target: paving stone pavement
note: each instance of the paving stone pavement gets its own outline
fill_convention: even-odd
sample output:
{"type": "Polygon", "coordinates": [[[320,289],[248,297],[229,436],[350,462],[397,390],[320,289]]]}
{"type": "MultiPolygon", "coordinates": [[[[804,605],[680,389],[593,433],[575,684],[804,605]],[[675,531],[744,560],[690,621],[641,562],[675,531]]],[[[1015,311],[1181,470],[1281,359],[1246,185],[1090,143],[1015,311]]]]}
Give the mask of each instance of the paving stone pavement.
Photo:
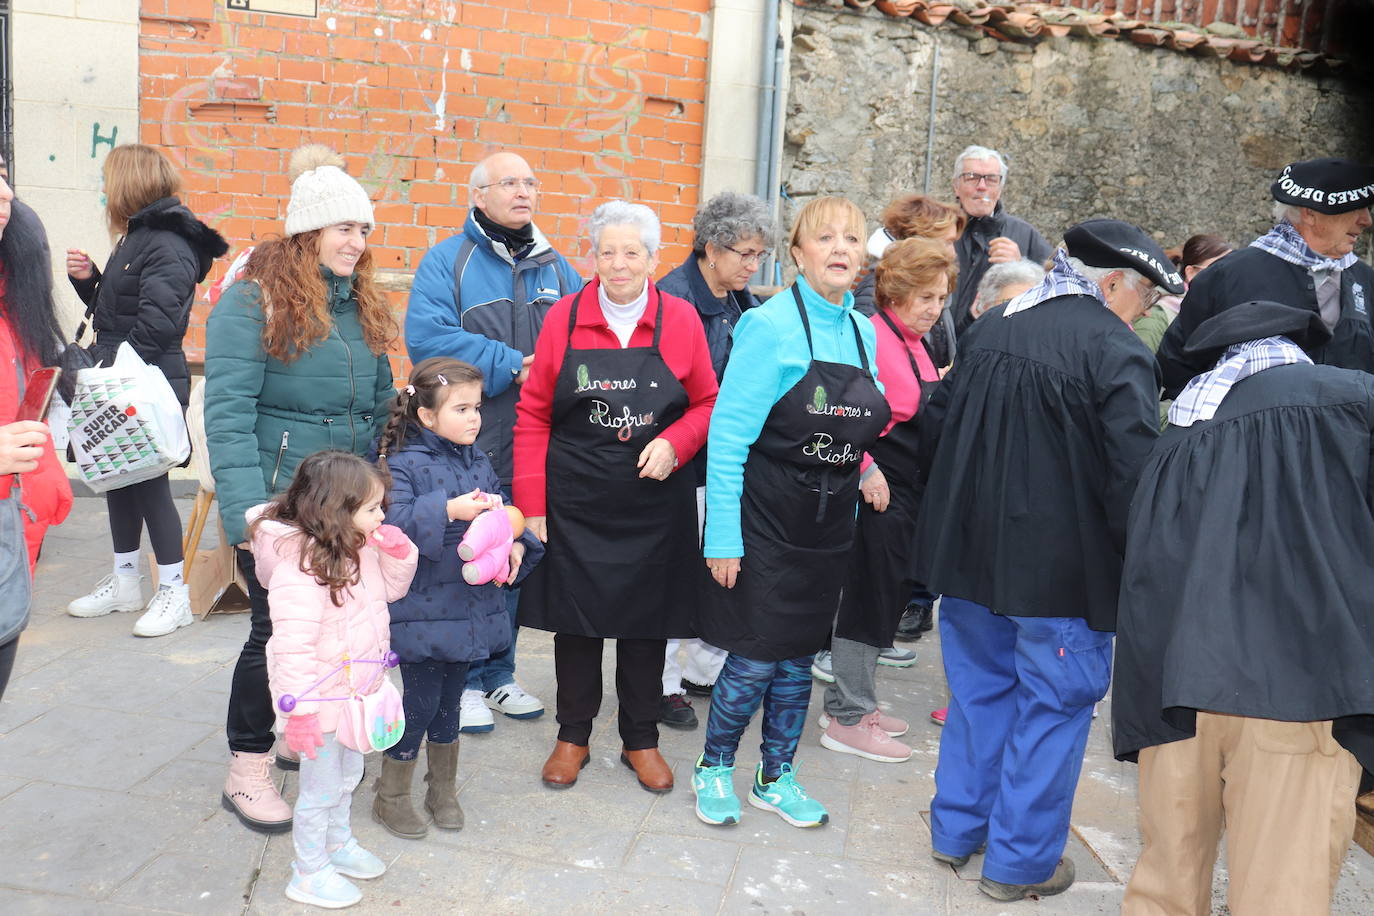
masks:
{"type": "MultiPolygon", "coordinates": [[[[499,720],[493,733],[463,738],[459,789],[468,824],[461,832],[432,831],[422,842],[396,839],[371,820],[369,809],[379,756],[369,755],[365,780],[354,796],[354,832],[389,864],[387,875],[362,885],[365,897],[356,912],[524,914],[554,913],[793,914],[1101,914],[1118,912],[1124,884],[1138,851],[1134,767],[1111,759],[1106,705],[1091,734],[1068,850],[1080,878],[1068,893],[1042,901],[1000,905],[976,891],[980,857],[958,871],[930,860],[927,815],[940,734],[926,714],[945,703],[936,637],[914,643],[919,663],[908,669],[880,668],[879,688],[887,711],[910,720],[914,758],[903,764],[881,764],[824,750],[818,743],[819,688],[797,760],[803,784],[832,812],[829,826],[803,831],[748,806],[741,825],[713,829],[694,818],[689,776],[703,733],[663,730],[662,749],[676,774],[677,788],[663,797],[643,792],[617,758],[611,657],[606,661],[607,698],[592,741],[593,761],[571,791],[546,791],[537,775],[557,731],[552,712],[534,721],[499,720]]],[[[292,856],[289,835],[268,838],[248,831],[219,806],[227,754],[222,728],[230,674],[247,629],[247,615],[215,616],[167,637],[145,641],[129,635],[135,614],[80,620],[65,615],[64,606],[107,572],[110,559],[104,500],[81,498],[66,525],[50,533],[38,572],[35,608],[0,715],[0,911],[7,914],[307,913],[282,895],[292,856]]],[[[552,706],[554,691],[551,636],[527,630],[521,633],[518,674],[521,684],[552,706]]],[[[1344,869],[1335,911],[1350,916],[1374,912],[1374,858],[1352,849],[1344,869]]],[[[746,792],[758,742],[757,724],[742,745],[737,791],[746,792]]],[[[295,798],[295,774],[280,773],[287,800],[295,798]]],[[[1224,913],[1224,870],[1218,868],[1217,912],[1224,913]]]]}

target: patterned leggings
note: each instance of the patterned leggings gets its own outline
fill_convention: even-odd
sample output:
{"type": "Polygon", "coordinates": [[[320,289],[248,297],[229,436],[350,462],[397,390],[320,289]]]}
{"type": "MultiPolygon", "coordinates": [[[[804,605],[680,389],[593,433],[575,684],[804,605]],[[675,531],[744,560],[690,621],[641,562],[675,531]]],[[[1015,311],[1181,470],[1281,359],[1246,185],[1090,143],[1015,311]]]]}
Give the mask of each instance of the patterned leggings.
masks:
{"type": "Polygon", "coordinates": [[[705,764],[733,766],[739,742],[755,711],[763,704],[761,748],[765,779],[777,778],[783,764],[791,764],[804,726],[812,687],[812,655],[778,662],[755,661],[730,653],[714,686],[706,731],[705,764]]]}
{"type": "Polygon", "coordinates": [[[300,763],[298,796],[294,807],[292,831],[296,869],[301,874],[313,874],[330,864],[330,855],[345,845],[351,836],[350,817],[352,794],[363,776],[364,755],[339,743],[334,732],[324,734],[324,745],[318,749],[314,761],[302,754],[300,763]]]}

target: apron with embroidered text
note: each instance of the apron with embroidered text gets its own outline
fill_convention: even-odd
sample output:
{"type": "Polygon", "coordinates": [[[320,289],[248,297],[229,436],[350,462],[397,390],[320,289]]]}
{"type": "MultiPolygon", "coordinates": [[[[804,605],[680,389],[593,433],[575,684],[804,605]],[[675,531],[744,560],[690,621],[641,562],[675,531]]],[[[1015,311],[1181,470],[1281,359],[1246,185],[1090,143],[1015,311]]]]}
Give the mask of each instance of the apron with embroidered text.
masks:
{"type": "Polygon", "coordinates": [[[545,556],[522,585],[518,619],[520,625],[561,633],[608,638],[672,638],[690,636],[693,589],[700,560],[697,537],[695,491],[693,475],[679,467],[663,481],[639,477],[638,458],[644,448],[682,415],[690,402],[686,391],[662,358],[659,347],[663,318],[662,298],[652,289],[646,308],[657,308],[651,347],[574,349],[570,342],[582,293],[574,298],[569,318],[569,342],[554,390],[546,464],[547,543],[545,556]]]}
{"type": "Polygon", "coordinates": [[[834,635],[880,648],[891,647],[897,627],[915,583],[913,551],[918,510],[922,493],[917,473],[917,422],[938,381],[922,381],[917,363],[900,329],[885,311],[876,312],[902,343],[920,392],[918,411],[911,418],[896,424],[867,450],[886,479],[890,496],[886,511],[878,512],[861,500],[849,574],[843,593],[834,635]]]}
{"type": "Polygon", "coordinates": [[[798,287],[792,289],[811,355],[807,372],[773,406],[746,460],[740,511],[744,553],[735,587],[724,589],[705,571],[697,620],[699,635],[708,643],[757,661],[778,661],[810,655],[826,645],[835,617],[840,590],[845,581],[854,531],[860,460],[887,424],[891,411],[875,383],[854,317],[850,315],[861,366],[815,360],[809,321],[798,287]]]}

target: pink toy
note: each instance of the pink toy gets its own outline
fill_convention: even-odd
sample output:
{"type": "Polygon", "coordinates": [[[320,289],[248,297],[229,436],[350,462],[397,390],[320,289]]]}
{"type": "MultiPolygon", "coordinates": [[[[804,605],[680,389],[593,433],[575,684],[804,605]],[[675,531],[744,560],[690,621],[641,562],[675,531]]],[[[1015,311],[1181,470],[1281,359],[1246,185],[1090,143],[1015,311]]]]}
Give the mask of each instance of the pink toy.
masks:
{"type": "Polygon", "coordinates": [[[480,585],[495,581],[503,583],[510,577],[509,558],[514,539],[522,535],[525,527],[524,515],[516,507],[500,505],[500,497],[496,497],[497,505],[479,514],[471,523],[457,549],[458,555],[464,562],[462,572],[464,580],[471,585],[480,585]]]}
{"type": "Polygon", "coordinates": [[[309,687],[298,696],[283,694],[278,701],[278,708],[285,713],[291,713],[299,702],[337,702],[350,700],[354,696],[320,697],[305,696],[313,691],[336,673],[350,665],[378,665],[375,676],[362,691],[355,691],[354,695],[368,692],[376,681],[383,676],[384,669],[395,668],[400,662],[399,656],[393,651],[389,651],[383,659],[353,659],[342,662],[309,687]]]}

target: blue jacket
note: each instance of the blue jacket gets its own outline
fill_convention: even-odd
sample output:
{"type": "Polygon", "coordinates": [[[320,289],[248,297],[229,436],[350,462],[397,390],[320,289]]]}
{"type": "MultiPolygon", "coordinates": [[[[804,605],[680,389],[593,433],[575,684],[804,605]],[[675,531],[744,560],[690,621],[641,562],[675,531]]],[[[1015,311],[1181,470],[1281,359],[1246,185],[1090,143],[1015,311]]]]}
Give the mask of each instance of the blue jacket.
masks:
{"type": "MultiPolygon", "coordinates": [[[[702,322],[717,383],[722,380],[731,351],[733,330],[745,310],[758,306],[758,301],[748,288],[727,291],[723,301],[715,297],[700,270],[695,253],[689,253],[686,261],[655,284],[658,289],[684,299],[695,307],[702,322]]],[[[698,488],[706,484],[707,450],[703,447],[693,459],[692,466],[698,488]]]]}
{"type": "Polygon", "coordinates": [[[504,246],[487,236],[470,212],[462,233],[438,244],[424,256],[414,277],[403,327],[408,354],[413,362],[436,356],[452,357],[474,364],[484,375],[483,427],[476,444],[487,455],[506,487],[512,478],[512,443],[518,387],[511,384],[521,369],[523,357],[532,354],[547,311],[559,299],[582,288],[581,278],[535,226],[533,249],[516,262],[504,246]],[[467,242],[472,244],[461,270],[461,309],[455,300],[455,261],[467,242]]]}
{"type": "MultiPolygon", "coordinates": [[[[479,489],[493,494],[500,491],[499,481],[486,456],[475,447],[452,444],[426,429],[410,426],[405,445],[387,461],[394,480],[385,521],[402,529],[417,546],[421,557],[408,595],[390,605],[391,645],[403,662],[435,661],[454,662],[481,660],[508,647],[511,637],[505,590],[493,584],[472,587],[463,580],[457,548],[470,523],[448,520],[446,504],[450,498],[479,489]]],[[[544,546],[528,531],[521,538],[527,549],[516,584],[523,580],[543,555],[544,546]]]]}
{"type": "MultiPolygon", "coordinates": [[[[743,486],[743,465],[774,404],[806,374],[810,361],[805,334],[790,286],[743,315],[735,329],[733,349],[712,414],[708,439],[704,557],[741,558],[744,549],[740,524],[740,505],[743,486]]],[[[857,325],[871,371],[877,379],[875,330],[871,322],[852,310],[853,294],[846,292],[843,305],[832,304],[811,289],[800,274],[795,281],[802,293],[812,333],[815,360],[860,365],[853,327],[857,325]]]]}

